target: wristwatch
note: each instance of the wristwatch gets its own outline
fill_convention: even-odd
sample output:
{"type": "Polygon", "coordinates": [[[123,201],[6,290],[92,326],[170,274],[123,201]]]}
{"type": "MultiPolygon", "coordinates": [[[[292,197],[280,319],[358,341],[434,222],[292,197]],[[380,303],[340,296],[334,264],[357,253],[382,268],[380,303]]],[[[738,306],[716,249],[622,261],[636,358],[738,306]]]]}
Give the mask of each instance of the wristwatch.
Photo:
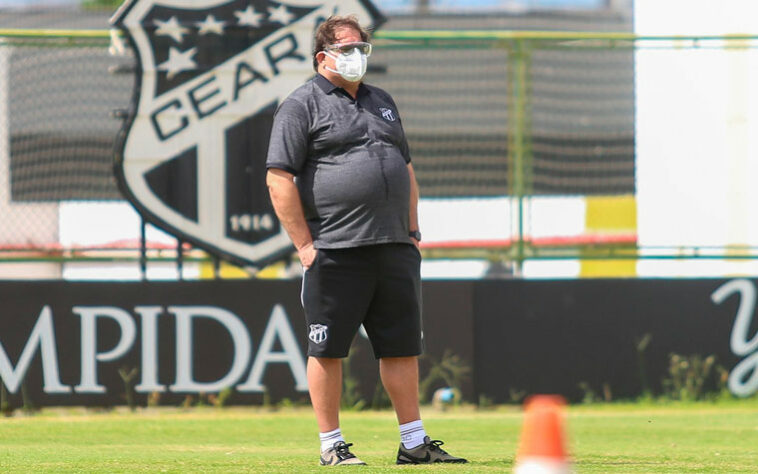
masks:
{"type": "Polygon", "coordinates": [[[422,236],[419,230],[409,231],[409,237],[411,237],[415,239],[420,242],[422,238],[422,236]]]}

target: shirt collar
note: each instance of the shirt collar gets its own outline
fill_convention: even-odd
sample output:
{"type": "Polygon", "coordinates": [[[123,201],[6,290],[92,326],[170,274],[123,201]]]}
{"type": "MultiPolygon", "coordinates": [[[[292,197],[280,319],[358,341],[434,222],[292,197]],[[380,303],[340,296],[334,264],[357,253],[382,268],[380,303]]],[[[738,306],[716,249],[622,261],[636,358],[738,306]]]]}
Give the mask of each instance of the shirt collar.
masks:
{"type": "MultiPolygon", "coordinates": [[[[335,85],[322,75],[319,73],[317,73],[315,79],[316,84],[320,87],[325,94],[329,94],[336,90],[342,90],[344,93],[344,89],[335,85]]],[[[357,95],[359,96],[368,93],[369,89],[361,82],[359,86],[357,95]]]]}
{"type": "Polygon", "coordinates": [[[328,94],[339,88],[329,81],[329,80],[319,73],[318,72],[314,80],[315,80],[316,84],[321,88],[324,93],[328,94]]]}

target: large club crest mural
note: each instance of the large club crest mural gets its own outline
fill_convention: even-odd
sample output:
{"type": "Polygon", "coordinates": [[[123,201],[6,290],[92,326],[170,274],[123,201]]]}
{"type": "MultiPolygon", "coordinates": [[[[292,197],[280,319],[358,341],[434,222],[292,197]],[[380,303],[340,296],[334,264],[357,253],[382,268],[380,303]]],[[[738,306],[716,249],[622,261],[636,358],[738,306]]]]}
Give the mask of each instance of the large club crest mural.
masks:
{"type": "Polygon", "coordinates": [[[313,76],[312,59],[313,34],[317,26],[332,14],[355,14],[363,25],[374,28],[384,20],[368,0],[325,1],[214,0],[135,0],[126,2],[113,17],[112,24],[123,32],[138,58],[137,78],[132,106],[122,134],[115,169],[121,190],[146,220],[180,238],[236,263],[259,267],[288,254],[292,250],[287,235],[276,219],[265,184],[265,163],[270,129],[276,107],[292,90],[313,76]]]}

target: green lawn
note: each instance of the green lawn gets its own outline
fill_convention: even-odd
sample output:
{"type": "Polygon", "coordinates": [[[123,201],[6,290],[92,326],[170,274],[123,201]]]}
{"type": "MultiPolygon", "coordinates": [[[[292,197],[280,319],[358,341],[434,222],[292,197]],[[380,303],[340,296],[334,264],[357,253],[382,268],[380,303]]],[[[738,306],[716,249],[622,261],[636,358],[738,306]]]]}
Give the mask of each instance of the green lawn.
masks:
{"type": "MultiPolygon", "coordinates": [[[[199,408],[187,410],[168,408],[143,410],[133,413],[120,410],[105,413],[63,408],[45,411],[35,415],[0,419],[0,472],[319,472],[316,425],[308,408],[289,408],[276,412],[255,408],[199,408]]],[[[617,404],[580,405],[569,407],[567,421],[569,444],[577,472],[758,472],[758,399],[749,400],[717,403],[617,404]]],[[[444,440],[451,453],[469,458],[471,464],[463,466],[397,466],[393,464],[398,442],[397,429],[392,412],[345,412],[342,417],[342,429],[357,454],[369,464],[368,468],[350,468],[370,472],[423,471],[490,472],[512,469],[522,421],[520,408],[502,407],[492,411],[477,411],[471,408],[459,408],[443,413],[427,407],[423,413],[426,429],[433,436],[444,440]]]]}

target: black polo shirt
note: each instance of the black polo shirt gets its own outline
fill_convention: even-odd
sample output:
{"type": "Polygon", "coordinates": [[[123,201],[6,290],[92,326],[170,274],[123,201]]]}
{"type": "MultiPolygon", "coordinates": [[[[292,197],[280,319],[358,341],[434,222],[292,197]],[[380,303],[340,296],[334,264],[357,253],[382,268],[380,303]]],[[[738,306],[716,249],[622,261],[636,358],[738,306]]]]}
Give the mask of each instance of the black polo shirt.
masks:
{"type": "Polygon", "coordinates": [[[267,160],[267,168],[280,168],[295,175],[306,219],[317,248],[343,248],[394,242],[410,243],[408,232],[408,217],[410,193],[410,182],[406,164],[410,162],[408,146],[396,106],[389,94],[374,86],[360,84],[356,99],[320,75],[297,89],[279,106],[274,118],[267,160]]]}

